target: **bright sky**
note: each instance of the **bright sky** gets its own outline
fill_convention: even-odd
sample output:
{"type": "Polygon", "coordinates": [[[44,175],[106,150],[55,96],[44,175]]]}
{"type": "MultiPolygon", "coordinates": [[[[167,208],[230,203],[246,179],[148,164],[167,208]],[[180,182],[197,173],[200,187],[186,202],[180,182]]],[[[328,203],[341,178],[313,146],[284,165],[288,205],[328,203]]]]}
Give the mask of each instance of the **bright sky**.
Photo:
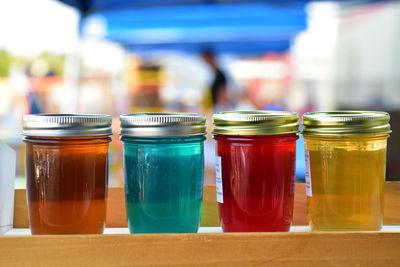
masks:
{"type": "Polygon", "coordinates": [[[54,0],[0,0],[0,49],[6,49],[11,52],[18,55],[31,56],[46,51],[57,53],[66,53],[70,52],[75,48],[78,38],[78,26],[79,16],[76,10],[54,0]]]}

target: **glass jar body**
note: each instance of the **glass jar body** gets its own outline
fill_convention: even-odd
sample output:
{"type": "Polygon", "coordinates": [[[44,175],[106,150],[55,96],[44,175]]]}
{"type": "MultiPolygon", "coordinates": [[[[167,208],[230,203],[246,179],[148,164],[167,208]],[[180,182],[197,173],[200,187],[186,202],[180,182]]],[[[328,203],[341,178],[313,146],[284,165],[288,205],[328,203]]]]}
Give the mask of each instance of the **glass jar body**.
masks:
{"type": "Polygon", "coordinates": [[[62,137],[64,138],[25,137],[26,149],[26,165],[27,195],[30,227],[32,234],[100,234],[104,232],[106,213],[106,205],[108,182],[108,159],[110,136],[100,137],[62,137]]]}
{"type": "Polygon", "coordinates": [[[293,215],[296,143],[298,137],[295,133],[282,135],[247,136],[215,135],[217,163],[221,164],[222,187],[223,203],[219,203],[220,220],[224,232],[246,232],[269,231],[289,231],[293,215]]]}
{"type": "Polygon", "coordinates": [[[307,208],[310,226],[312,230],[329,231],[347,230],[351,231],[364,230],[378,230],[382,228],[383,214],[383,205],[386,159],[387,134],[356,136],[322,136],[305,134],[306,164],[307,172],[306,176],[307,188],[307,208]]]}
{"type": "Polygon", "coordinates": [[[124,160],[125,194],[128,225],[131,233],[193,233],[198,232],[201,216],[204,174],[204,150],[203,146],[204,136],[182,137],[148,138],[126,137],[124,135],[121,139],[124,143],[124,160]]]}

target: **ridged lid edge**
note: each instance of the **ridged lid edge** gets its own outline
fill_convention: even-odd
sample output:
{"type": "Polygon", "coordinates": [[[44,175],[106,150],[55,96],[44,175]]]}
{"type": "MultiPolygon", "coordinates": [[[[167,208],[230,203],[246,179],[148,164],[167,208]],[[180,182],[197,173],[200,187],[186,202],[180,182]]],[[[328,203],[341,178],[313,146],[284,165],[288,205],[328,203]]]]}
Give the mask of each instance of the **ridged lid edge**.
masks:
{"type": "Polygon", "coordinates": [[[391,133],[390,123],[389,125],[390,116],[387,112],[377,111],[347,111],[310,112],[303,114],[303,134],[330,135],[357,135],[380,134],[387,134],[391,133]]]}
{"type": "Polygon", "coordinates": [[[39,114],[35,115],[29,114],[31,115],[24,115],[23,120],[23,130],[22,134],[25,136],[52,137],[74,137],[97,136],[103,136],[112,135],[112,116],[99,114],[39,114]]]}
{"type": "Polygon", "coordinates": [[[206,119],[205,115],[196,113],[136,113],[134,114],[124,114],[120,116],[121,130],[120,132],[121,136],[138,137],[160,137],[183,136],[187,136],[202,135],[206,134],[206,129],[205,125],[206,119]]]}
{"type": "Polygon", "coordinates": [[[213,115],[213,134],[230,135],[273,135],[297,133],[299,125],[299,118],[298,113],[286,111],[257,111],[228,111],[217,113],[213,115]]]}

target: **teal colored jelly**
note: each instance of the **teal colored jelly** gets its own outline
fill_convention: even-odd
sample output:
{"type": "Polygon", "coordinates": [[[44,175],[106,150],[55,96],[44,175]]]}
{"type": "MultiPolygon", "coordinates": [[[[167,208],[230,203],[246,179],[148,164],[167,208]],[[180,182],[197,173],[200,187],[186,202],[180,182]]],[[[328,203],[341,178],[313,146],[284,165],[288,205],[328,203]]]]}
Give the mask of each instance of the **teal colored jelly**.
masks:
{"type": "Polygon", "coordinates": [[[204,173],[204,155],[203,148],[204,135],[175,137],[151,137],[147,138],[122,135],[121,139],[124,143],[124,167],[126,210],[129,229],[131,233],[197,233],[201,217],[204,173]]]}
{"type": "Polygon", "coordinates": [[[126,204],[128,224],[131,233],[162,233],[197,232],[201,216],[203,189],[204,160],[203,155],[203,136],[196,137],[157,139],[144,139],[124,137],[124,159],[126,204]]]}

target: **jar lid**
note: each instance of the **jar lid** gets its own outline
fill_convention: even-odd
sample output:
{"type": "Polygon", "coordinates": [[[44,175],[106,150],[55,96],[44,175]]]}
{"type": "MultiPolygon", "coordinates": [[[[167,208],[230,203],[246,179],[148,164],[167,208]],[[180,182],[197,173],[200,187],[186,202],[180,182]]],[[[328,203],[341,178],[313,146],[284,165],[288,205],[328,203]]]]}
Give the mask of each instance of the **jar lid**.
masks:
{"type": "Polygon", "coordinates": [[[206,134],[206,128],[205,124],[206,118],[204,114],[190,113],[138,113],[134,114],[125,114],[120,116],[121,126],[121,130],[120,132],[121,136],[138,137],[161,137],[184,136],[189,136],[202,135],[206,134]]]}
{"type": "Polygon", "coordinates": [[[288,134],[300,132],[298,129],[299,125],[298,120],[299,118],[297,113],[285,111],[230,111],[226,112],[221,112],[213,115],[213,134],[230,135],[267,135],[288,134]]]}
{"type": "Polygon", "coordinates": [[[357,135],[380,134],[389,134],[391,131],[389,122],[390,118],[389,114],[385,112],[367,111],[333,111],[331,112],[315,112],[305,113],[303,116],[303,134],[324,135],[357,135]]]}
{"type": "Polygon", "coordinates": [[[68,114],[40,114],[36,115],[24,115],[23,120],[23,135],[26,136],[51,137],[70,137],[103,136],[112,135],[112,117],[108,115],[68,114]]]}

